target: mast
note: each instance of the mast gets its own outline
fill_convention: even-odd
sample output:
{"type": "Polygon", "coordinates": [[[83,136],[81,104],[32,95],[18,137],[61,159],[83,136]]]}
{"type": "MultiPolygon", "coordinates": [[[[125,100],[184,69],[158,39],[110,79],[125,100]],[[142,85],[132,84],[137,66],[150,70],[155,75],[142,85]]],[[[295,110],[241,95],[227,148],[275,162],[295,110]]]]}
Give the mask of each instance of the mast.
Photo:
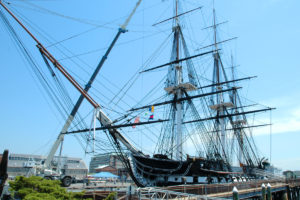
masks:
{"type": "MultiPolygon", "coordinates": [[[[218,50],[217,34],[217,30],[216,17],[215,8],[213,8],[213,21],[214,39],[214,43],[215,53],[213,54],[214,62],[214,67],[215,73],[214,75],[216,79],[216,90],[221,92],[222,88],[220,79],[221,74],[220,65],[220,58],[218,50]]],[[[226,145],[227,145],[225,129],[225,123],[224,118],[220,118],[218,119],[217,120],[218,130],[219,130],[216,136],[216,141],[218,145],[219,151],[224,159],[226,156],[227,150],[226,145]]],[[[224,108],[225,110],[224,104],[224,100],[223,95],[224,94],[220,93],[217,96],[217,116],[222,115],[220,116],[224,115],[224,108]]]]}
{"type": "MultiPolygon", "coordinates": [[[[238,142],[237,146],[238,158],[237,156],[239,164],[242,165],[243,163],[243,141],[242,128],[243,120],[240,119],[240,115],[235,116],[235,120],[233,125],[234,127],[234,131],[236,131],[237,138],[238,142]]],[[[238,112],[237,98],[237,94],[236,91],[233,91],[232,94],[232,99],[233,103],[235,106],[233,110],[236,115],[238,112]]],[[[232,80],[236,79],[235,78],[235,72],[234,68],[235,68],[233,60],[233,56],[231,54],[231,64],[232,80]]],[[[236,87],[236,85],[233,81],[233,87],[236,87]]]]}
{"type": "MultiPolygon", "coordinates": [[[[176,137],[177,135],[176,144],[176,157],[178,160],[182,160],[182,148],[183,150],[182,143],[182,102],[176,102],[176,137]]],[[[180,49],[179,42],[179,23],[178,12],[179,0],[175,0],[176,2],[176,6],[175,10],[176,14],[175,21],[175,27],[176,47],[176,60],[177,62],[180,58],[179,57],[179,47],[180,49]]],[[[176,85],[178,88],[176,91],[176,98],[178,99],[182,98],[182,92],[180,88],[178,87],[182,82],[182,67],[179,62],[175,67],[175,73],[176,85]]]]}
{"type": "MultiPolygon", "coordinates": [[[[181,99],[185,98],[188,91],[192,91],[198,89],[194,81],[184,82],[183,77],[183,69],[182,62],[196,57],[205,55],[214,51],[207,52],[192,56],[189,55],[181,30],[179,18],[182,14],[178,14],[179,7],[180,5],[179,0],[174,0],[174,14],[176,16],[169,19],[173,19],[173,25],[172,30],[174,35],[173,40],[172,52],[171,57],[171,62],[152,68],[142,71],[144,72],[149,71],[166,66],[169,66],[168,77],[166,83],[166,87],[164,88],[168,95],[172,95],[173,99],[172,101],[173,103],[171,108],[172,110],[172,116],[170,116],[172,119],[172,130],[170,130],[172,133],[170,148],[165,152],[170,153],[171,157],[177,160],[183,160],[183,117],[184,103],[181,99]],[[180,54],[181,46],[182,44],[182,48],[186,58],[180,58],[180,54]]],[[[189,81],[194,76],[189,76],[189,81]]],[[[189,70],[189,67],[187,63],[187,70],[189,70]]],[[[166,147],[162,147],[163,150],[166,147]]],[[[190,69],[189,73],[192,71],[190,69]]]]}
{"type": "MultiPolygon", "coordinates": [[[[235,134],[237,137],[237,148],[236,148],[238,153],[237,158],[240,166],[242,166],[244,164],[245,160],[243,154],[244,156],[244,137],[242,129],[243,129],[245,124],[246,124],[246,121],[241,118],[241,115],[237,115],[236,117],[235,115],[235,120],[233,121],[233,125],[235,133],[235,134]]],[[[238,95],[236,91],[233,91],[232,94],[232,99],[234,106],[234,110],[233,108],[234,114],[238,114],[239,113],[238,106],[238,95]]],[[[235,78],[235,68],[233,60],[233,56],[231,54],[231,60],[232,66],[231,65],[232,76],[233,81],[235,78]]],[[[233,82],[233,87],[236,87],[236,83],[233,82]]]]}

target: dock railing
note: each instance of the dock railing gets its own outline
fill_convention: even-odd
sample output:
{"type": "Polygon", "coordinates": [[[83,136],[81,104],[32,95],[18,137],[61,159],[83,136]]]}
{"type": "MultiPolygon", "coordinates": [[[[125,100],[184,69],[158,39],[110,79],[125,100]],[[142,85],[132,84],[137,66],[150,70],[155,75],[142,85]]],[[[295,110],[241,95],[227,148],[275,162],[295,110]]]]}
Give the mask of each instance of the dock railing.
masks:
{"type": "Polygon", "coordinates": [[[141,200],[149,200],[156,199],[154,200],[163,199],[171,199],[190,200],[224,200],[224,198],[209,197],[205,195],[199,195],[187,193],[179,192],[157,188],[152,187],[148,187],[146,188],[138,188],[137,192],[138,194],[138,199],[141,200]]]}
{"type": "Polygon", "coordinates": [[[244,182],[229,183],[219,184],[208,184],[186,185],[182,185],[165,187],[157,188],[152,187],[150,188],[140,188],[139,191],[143,194],[148,192],[151,197],[155,197],[152,195],[157,195],[157,197],[161,197],[161,195],[173,194],[180,194],[184,196],[204,198],[206,196],[218,193],[226,193],[231,194],[234,186],[240,191],[254,189],[261,190],[262,184],[270,184],[274,187],[284,187],[288,185],[293,186],[300,186],[300,179],[287,180],[280,178],[278,179],[266,180],[255,180],[244,182]]]}

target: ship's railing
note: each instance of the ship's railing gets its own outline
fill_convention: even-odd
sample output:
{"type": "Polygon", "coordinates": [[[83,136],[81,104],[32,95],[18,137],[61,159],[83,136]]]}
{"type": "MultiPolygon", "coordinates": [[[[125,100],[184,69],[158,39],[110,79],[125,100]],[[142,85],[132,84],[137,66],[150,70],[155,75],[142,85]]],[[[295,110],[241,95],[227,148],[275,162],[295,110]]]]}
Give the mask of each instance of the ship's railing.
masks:
{"type": "Polygon", "coordinates": [[[223,198],[219,198],[211,197],[204,195],[198,195],[187,193],[161,189],[159,188],[148,187],[146,188],[139,188],[137,189],[138,195],[138,199],[141,200],[149,200],[156,199],[154,200],[165,199],[170,199],[191,200],[224,200],[223,198]]]}

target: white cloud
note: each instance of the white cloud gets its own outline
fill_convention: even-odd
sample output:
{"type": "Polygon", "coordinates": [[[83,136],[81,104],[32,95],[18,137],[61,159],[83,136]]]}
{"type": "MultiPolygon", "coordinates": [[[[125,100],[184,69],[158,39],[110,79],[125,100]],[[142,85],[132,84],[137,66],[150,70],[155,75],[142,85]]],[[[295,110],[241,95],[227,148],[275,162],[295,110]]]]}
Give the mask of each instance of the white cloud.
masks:
{"type": "MultiPolygon", "coordinates": [[[[267,100],[263,101],[263,105],[267,105],[271,107],[275,107],[277,109],[273,111],[272,112],[272,134],[282,133],[289,132],[300,131],[300,111],[299,100],[300,98],[298,94],[293,95],[285,96],[280,96],[277,98],[267,100]]],[[[267,126],[265,127],[258,128],[252,132],[255,135],[261,135],[270,134],[270,127],[267,126]]],[[[270,122],[270,119],[265,117],[264,119],[259,120],[268,123],[270,122]]]]}
{"type": "Polygon", "coordinates": [[[276,134],[288,132],[300,131],[300,107],[294,111],[289,113],[284,116],[279,116],[281,115],[274,117],[273,115],[272,124],[271,130],[269,126],[268,126],[260,128],[254,131],[253,133],[255,136],[260,135],[270,134],[270,131],[272,131],[272,134],[276,134]]]}

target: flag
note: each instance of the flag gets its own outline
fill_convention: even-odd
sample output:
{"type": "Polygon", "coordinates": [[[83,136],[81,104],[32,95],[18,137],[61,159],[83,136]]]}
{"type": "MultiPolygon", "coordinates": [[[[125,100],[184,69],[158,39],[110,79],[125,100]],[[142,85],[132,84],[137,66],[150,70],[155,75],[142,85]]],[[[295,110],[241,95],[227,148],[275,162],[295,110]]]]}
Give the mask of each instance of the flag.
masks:
{"type": "Polygon", "coordinates": [[[153,114],[154,110],[154,106],[151,106],[151,111],[153,114]]]}
{"type": "MultiPolygon", "coordinates": [[[[140,119],[140,118],[141,117],[137,116],[134,121],[134,123],[139,123],[140,119]]],[[[132,128],[135,128],[137,126],[133,125],[132,128]]]]}
{"type": "Polygon", "coordinates": [[[152,113],[149,118],[149,120],[153,120],[154,119],[154,115],[152,113]]]}
{"type": "Polygon", "coordinates": [[[149,112],[152,112],[153,114],[154,110],[154,106],[150,106],[149,108],[149,112]]]}

